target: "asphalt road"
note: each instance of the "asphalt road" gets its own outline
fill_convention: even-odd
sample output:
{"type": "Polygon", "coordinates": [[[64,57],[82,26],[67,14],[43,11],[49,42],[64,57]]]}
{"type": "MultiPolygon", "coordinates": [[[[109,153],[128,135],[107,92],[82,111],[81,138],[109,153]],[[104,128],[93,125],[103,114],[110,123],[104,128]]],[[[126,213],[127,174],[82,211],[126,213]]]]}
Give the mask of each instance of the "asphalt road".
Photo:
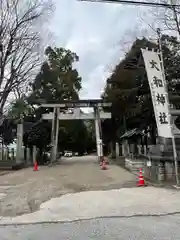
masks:
{"type": "Polygon", "coordinates": [[[150,217],[142,217],[120,218],[116,218],[89,220],[82,221],[78,222],[61,224],[41,224],[35,225],[13,226],[0,226],[0,240],[43,240],[47,239],[58,240],[83,240],[87,239],[102,240],[164,240],[179,240],[180,232],[180,215],[177,214],[172,216],[150,217]]]}

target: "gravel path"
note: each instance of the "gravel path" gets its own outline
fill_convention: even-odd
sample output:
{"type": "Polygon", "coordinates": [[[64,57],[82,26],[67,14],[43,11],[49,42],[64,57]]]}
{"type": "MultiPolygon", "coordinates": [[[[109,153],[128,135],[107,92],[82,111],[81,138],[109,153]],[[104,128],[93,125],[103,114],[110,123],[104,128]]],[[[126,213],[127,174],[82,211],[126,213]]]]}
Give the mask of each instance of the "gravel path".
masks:
{"type": "Polygon", "coordinates": [[[136,183],[135,176],[121,168],[112,164],[108,166],[109,169],[105,171],[101,170],[94,156],[86,156],[84,157],[76,157],[69,159],[64,159],[60,165],[51,167],[41,167],[39,171],[35,172],[30,168],[19,171],[6,175],[0,176],[0,216],[16,216],[37,211],[42,203],[51,199],[52,198],[61,196],[65,194],[93,190],[106,190],[124,187],[134,187],[136,183]]]}

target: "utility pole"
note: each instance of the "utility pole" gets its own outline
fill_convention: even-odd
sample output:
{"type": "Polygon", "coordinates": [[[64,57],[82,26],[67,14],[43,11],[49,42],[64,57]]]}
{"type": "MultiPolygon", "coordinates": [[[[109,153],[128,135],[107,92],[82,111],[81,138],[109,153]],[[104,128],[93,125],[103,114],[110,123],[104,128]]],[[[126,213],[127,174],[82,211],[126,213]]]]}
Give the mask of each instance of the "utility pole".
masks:
{"type": "MultiPolygon", "coordinates": [[[[161,32],[161,31],[158,27],[157,32],[158,38],[159,52],[161,64],[162,71],[164,83],[165,83],[166,91],[167,98],[168,102],[168,106],[170,106],[169,102],[168,91],[167,81],[166,81],[164,65],[162,49],[161,32]]],[[[173,152],[174,160],[175,170],[176,182],[177,186],[179,186],[179,182],[178,167],[177,153],[176,148],[175,138],[174,133],[172,127],[172,116],[170,116],[171,122],[172,141],[173,152]]]]}

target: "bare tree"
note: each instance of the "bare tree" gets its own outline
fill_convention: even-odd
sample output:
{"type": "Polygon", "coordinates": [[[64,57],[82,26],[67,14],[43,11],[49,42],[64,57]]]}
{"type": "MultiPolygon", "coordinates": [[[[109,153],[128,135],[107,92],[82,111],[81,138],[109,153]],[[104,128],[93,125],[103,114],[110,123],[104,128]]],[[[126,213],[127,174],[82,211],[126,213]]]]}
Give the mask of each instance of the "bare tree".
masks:
{"type": "Polygon", "coordinates": [[[3,114],[3,109],[8,98],[10,94],[17,90],[29,82],[32,75],[39,65],[40,61],[40,53],[39,51],[41,43],[41,35],[39,29],[37,28],[39,21],[41,21],[43,16],[45,15],[50,8],[50,4],[49,0],[44,1],[38,0],[0,0],[0,67],[0,114],[3,114]]]}
{"type": "MultiPolygon", "coordinates": [[[[171,6],[160,8],[153,8],[149,10],[149,14],[147,14],[147,10],[144,14],[141,14],[141,20],[143,19],[149,27],[155,31],[156,31],[157,28],[159,28],[164,32],[177,36],[179,39],[180,37],[180,7],[176,6],[176,7],[173,5],[180,5],[180,0],[159,0],[158,2],[161,3],[169,4],[171,6]]],[[[158,0],[154,0],[154,2],[157,2],[157,1],[158,0]]]]}

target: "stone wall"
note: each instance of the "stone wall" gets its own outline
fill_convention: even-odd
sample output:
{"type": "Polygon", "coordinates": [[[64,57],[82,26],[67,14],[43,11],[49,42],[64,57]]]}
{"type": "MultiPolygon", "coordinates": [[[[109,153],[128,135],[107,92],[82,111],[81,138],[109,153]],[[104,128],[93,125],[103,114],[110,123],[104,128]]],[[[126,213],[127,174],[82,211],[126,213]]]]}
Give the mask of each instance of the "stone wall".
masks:
{"type": "MultiPolygon", "coordinates": [[[[143,170],[144,177],[149,180],[155,182],[175,182],[175,172],[174,163],[172,160],[159,158],[158,157],[154,158],[151,158],[151,159],[145,156],[138,159],[125,158],[125,168],[134,173],[137,174],[138,174],[141,167],[143,170]]],[[[180,166],[179,168],[179,176],[180,174],[180,166]]]]}
{"type": "Polygon", "coordinates": [[[138,173],[140,168],[144,168],[144,163],[145,165],[144,161],[143,161],[139,159],[137,159],[125,158],[125,168],[129,170],[134,173],[138,173]]]}

